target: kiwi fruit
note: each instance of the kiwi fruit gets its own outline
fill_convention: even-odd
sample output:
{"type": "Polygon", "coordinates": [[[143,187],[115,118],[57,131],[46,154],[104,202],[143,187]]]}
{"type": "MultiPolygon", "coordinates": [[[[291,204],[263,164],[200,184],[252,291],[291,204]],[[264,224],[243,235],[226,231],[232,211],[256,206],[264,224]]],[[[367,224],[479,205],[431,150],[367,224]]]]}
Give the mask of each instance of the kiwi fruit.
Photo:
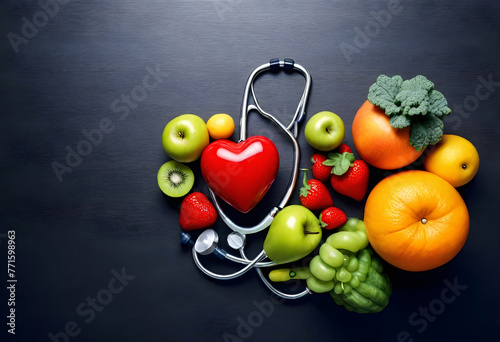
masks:
{"type": "Polygon", "coordinates": [[[192,188],[194,184],[194,173],[189,167],[174,160],[172,160],[163,164],[159,169],[157,177],[159,187],[167,196],[174,197],[181,197],[187,194],[192,188]]]}

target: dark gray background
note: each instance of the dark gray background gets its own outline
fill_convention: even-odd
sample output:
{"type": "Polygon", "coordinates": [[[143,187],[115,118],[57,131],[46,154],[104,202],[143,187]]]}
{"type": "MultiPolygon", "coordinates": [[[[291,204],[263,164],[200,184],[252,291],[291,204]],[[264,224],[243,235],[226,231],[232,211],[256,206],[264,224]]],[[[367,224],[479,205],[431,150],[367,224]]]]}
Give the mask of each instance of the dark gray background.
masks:
{"type": "MultiPolygon", "coordinates": [[[[8,341],[50,341],[49,334],[67,340],[60,332],[71,333],[67,341],[396,341],[405,331],[416,341],[496,340],[500,321],[498,291],[499,247],[498,203],[500,75],[500,3],[496,1],[364,1],[360,0],[268,1],[233,0],[121,1],[63,0],[56,8],[51,1],[3,1],[0,6],[0,141],[1,173],[0,202],[0,289],[0,329],[8,341]],[[313,295],[300,300],[269,304],[273,298],[254,272],[232,282],[208,280],[193,264],[189,250],[179,246],[178,201],[166,198],[157,187],[156,172],[168,158],[161,147],[161,132],[168,121],[181,113],[194,113],[205,119],[222,111],[238,119],[244,84],[252,69],[275,57],[293,59],[308,69],[314,81],[307,110],[309,116],[326,109],[341,115],[347,127],[346,142],[352,144],[350,124],[377,75],[427,76],[446,97],[453,112],[445,121],[445,133],[462,135],[475,144],[481,157],[480,171],[472,182],[459,189],[470,211],[471,227],[468,241],[457,257],[444,266],[428,272],[409,273],[386,266],[395,289],[388,307],[377,315],[352,314],[334,304],[328,295],[313,295]],[[16,336],[7,334],[7,235],[10,229],[16,233],[16,336]],[[107,123],[113,125],[72,170],[58,179],[51,164],[65,164],[69,148],[76,149],[86,138],[82,130],[92,131],[107,123]],[[144,77],[157,68],[161,74],[157,87],[140,93],[144,77]],[[454,300],[445,304],[440,298],[450,282],[461,285],[454,300]],[[86,300],[97,297],[106,304],[90,310],[86,300]],[[121,288],[113,280],[119,272],[128,275],[121,288]],[[123,95],[137,98],[125,109],[123,95]],[[494,85],[476,90],[488,78],[494,85]],[[110,284],[120,291],[107,297],[110,284]],[[37,23],[36,32],[28,28],[37,23]]],[[[261,78],[256,86],[263,106],[284,120],[290,117],[301,93],[302,77],[280,74],[261,78]]],[[[279,147],[283,162],[276,183],[250,218],[228,211],[238,221],[257,222],[281,196],[290,171],[290,145],[286,138],[266,121],[253,114],[248,135],[263,134],[272,138],[279,147]]],[[[364,202],[359,203],[333,193],[335,203],[349,215],[362,218],[364,202]]],[[[302,147],[301,167],[310,167],[309,158],[314,151],[305,142],[302,125],[299,140],[302,147]]],[[[263,233],[248,239],[248,254],[255,255],[260,249],[263,233]]],[[[206,257],[203,261],[217,271],[228,272],[234,267],[206,257]]],[[[196,174],[195,190],[207,192],[197,164],[191,164],[196,174]]],[[[370,187],[388,174],[371,168],[370,187]]],[[[229,231],[219,219],[215,227],[223,241],[229,231]]],[[[299,203],[297,186],[292,203],[299,203]]],[[[413,167],[421,168],[421,159],[413,167]]]]}

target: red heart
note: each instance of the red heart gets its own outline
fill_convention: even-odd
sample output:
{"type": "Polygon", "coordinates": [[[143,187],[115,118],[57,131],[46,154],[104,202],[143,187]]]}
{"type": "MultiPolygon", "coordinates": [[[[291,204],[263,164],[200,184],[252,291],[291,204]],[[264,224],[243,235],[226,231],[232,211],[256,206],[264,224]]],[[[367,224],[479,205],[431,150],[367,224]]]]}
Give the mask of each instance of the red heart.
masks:
{"type": "Polygon", "coordinates": [[[264,136],[253,136],[239,143],[235,143],[228,140],[217,140],[208,145],[204,150],[201,157],[201,172],[205,180],[214,193],[236,209],[244,213],[249,211],[262,199],[269,189],[277,175],[279,167],[279,153],[273,142],[264,136]]]}

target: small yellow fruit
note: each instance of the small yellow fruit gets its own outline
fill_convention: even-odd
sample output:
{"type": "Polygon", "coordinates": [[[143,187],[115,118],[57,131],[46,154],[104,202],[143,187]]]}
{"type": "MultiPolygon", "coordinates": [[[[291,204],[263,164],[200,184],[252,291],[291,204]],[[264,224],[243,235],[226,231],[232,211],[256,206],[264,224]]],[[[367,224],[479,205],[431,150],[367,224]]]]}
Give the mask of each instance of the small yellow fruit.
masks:
{"type": "Polygon", "coordinates": [[[479,167],[479,158],[478,151],[471,142],[464,138],[456,135],[443,135],[442,139],[435,147],[430,149],[429,153],[424,158],[424,169],[443,178],[456,188],[467,183],[473,179],[477,172],[479,167]]]}
{"type": "Polygon", "coordinates": [[[214,139],[226,139],[230,137],[233,133],[235,128],[235,124],[233,119],[229,114],[216,114],[211,117],[207,122],[207,128],[210,136],[214,139]]]}

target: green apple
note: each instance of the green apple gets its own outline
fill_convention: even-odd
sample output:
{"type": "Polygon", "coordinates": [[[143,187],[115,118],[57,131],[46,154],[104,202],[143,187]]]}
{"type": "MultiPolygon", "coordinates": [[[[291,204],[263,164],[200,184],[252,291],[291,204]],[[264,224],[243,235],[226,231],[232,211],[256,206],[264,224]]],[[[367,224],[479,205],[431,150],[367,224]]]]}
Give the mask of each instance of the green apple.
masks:
{"type": "Polygon", "coordinates": [[[345,138],[345,127],[341,118],[335,113],[328,111],[322,111],[312,116],[308,121],[305,127],[305,131],[304,132],[306,140],[312,147],[320,151],[330,151],[340,146],[345,138]]]}
{"type": "Polygon", "coordinates": [[[317,217],[308,209],[300,205],[289,205],[277,213],[270,227],[264,242],[264,250],[267,256],[274,262],[279,264],[291,262],[301,259],[311,253],[319,245],[322,235],[322,230],[317,217]]]}
{"type": "Polygon", "coordinates": [[[200,156],[205,147],[209,144],[210,140],[208,130],[204,121],[201,117],[193,114],[183,114],[169,121],[165,127],[162,136],[162,144],[165,151],[168,156],[177,161],[183,163],[188,163],[197,160],[200,156]]]}

